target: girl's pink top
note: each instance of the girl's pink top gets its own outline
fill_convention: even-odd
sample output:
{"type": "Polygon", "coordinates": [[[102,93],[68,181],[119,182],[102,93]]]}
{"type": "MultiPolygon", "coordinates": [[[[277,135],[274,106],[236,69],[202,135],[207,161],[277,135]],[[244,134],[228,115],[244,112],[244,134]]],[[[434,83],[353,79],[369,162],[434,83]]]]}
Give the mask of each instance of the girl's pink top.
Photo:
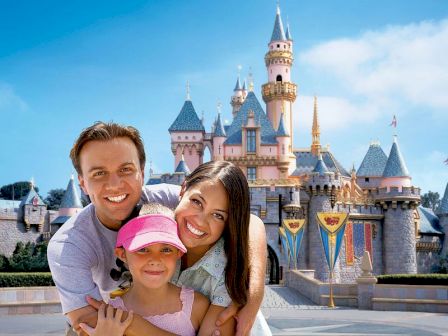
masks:
{"type": "MultiPolygon", "coordinates": [[[[182,310],[174,313],[169,313],[161,315],[149,316],[142,317],[154,325],[162,329],[181,336],[193,336],[197,334],[191,322],[191,315],[194,298],[194,290],[186,287],[182,287],[180,295],[180,299],[182,303],[182,310]]],[[[128,311],[121,297],[117,297],[110,300],[109,304],[115,308],[119,308],[125,311],[128,311]]]]}

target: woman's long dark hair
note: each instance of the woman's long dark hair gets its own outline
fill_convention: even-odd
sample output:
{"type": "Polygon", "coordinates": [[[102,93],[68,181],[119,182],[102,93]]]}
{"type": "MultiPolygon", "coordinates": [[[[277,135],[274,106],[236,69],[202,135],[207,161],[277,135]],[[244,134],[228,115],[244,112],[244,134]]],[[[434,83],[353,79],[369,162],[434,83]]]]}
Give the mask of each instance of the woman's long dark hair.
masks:
{"type": "Polygon", "coordinates": [[[223,233],[224,241],[224,247],[227,258],[227,264],[225,268],[225,283],[228,292],[233,301],[241,305],[245,305],[247,301],[249,282],[248,238],[250,215],[250,205],[249,188],[246,178],[240,168],[229,162],[225,161],[211,161],[198,166],[185,180],[185,190],[201,182],[209,180],[221,182],[226,190],[229,202],[228,217],[223,233]]]}

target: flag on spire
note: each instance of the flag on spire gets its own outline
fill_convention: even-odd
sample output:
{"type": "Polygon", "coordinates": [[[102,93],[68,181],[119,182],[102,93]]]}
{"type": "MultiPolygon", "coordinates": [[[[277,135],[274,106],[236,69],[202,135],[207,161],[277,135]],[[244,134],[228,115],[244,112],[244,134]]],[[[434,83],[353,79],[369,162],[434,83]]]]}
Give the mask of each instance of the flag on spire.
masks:
{"type": "Polygon", "coordinates": [[[447,166],[448,164],[448,157],[444,162],[447,166]]]}
{"type": "Polygon", "coordinates": [[[397,126],[397,120],[395,115],[394,114],[392,121],[389,126],[393,126],[395,129],[397,126]]]}

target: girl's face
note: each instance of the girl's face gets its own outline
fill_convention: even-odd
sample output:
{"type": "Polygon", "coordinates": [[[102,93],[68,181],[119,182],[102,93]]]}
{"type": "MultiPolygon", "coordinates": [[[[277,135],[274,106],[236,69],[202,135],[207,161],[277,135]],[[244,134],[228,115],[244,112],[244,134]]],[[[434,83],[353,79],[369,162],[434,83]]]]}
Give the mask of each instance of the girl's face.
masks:
{"type": "Polygon", "coordinates": [[[214,181],[208,180],[199,183],[191,187],[187,190],[181,192],[181,200],[175,211],[175,215],[179,230],[180,239],[189,251],[195,251],[199,253],[204,253],[221,237],[225,227],[228,216],[228,208],[229,204],[227,192],[220,181],[214,181]]]}
{"type": "Polygon", "coordinates": [[[181,254],[177,248],[171,245],[162,243],[157,243],[145,247],[139,250],[132,252],[127,251],[123,248],[116,248],[115,252],[118,257],[125,262],[126,262],[132,275],[133,281],[136,284],[141,284],[147,288],[158,288],[169,282],[174,273],[176,267],[176,263],[181,254]]]}

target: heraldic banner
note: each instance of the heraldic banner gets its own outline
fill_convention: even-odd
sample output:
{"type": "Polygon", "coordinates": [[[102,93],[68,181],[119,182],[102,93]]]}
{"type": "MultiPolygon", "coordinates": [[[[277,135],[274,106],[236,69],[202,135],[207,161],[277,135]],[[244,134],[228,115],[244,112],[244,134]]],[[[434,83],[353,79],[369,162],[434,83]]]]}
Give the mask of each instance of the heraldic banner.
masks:
{"type": "Polygon", "coordinates": [[[297,268],[298,257],[303,236],[304,230],[305,219],[283,219],[283,226],[279,228],[279,233],[280,237],[283,247],[287,252],[288,256],[288,265],[292,259],[294,269],[298,269],[297,268]]]}
{"type": "Polygon", "coordinates": [[[344,238],[345,224],[348,217],[348,213],[330,213],[324,212],[322,213],[317,213],[317,217],[321,236],[326,258],[330,271],[333,272],[334,266],[337,260],[340,249],[344,238]]]}

